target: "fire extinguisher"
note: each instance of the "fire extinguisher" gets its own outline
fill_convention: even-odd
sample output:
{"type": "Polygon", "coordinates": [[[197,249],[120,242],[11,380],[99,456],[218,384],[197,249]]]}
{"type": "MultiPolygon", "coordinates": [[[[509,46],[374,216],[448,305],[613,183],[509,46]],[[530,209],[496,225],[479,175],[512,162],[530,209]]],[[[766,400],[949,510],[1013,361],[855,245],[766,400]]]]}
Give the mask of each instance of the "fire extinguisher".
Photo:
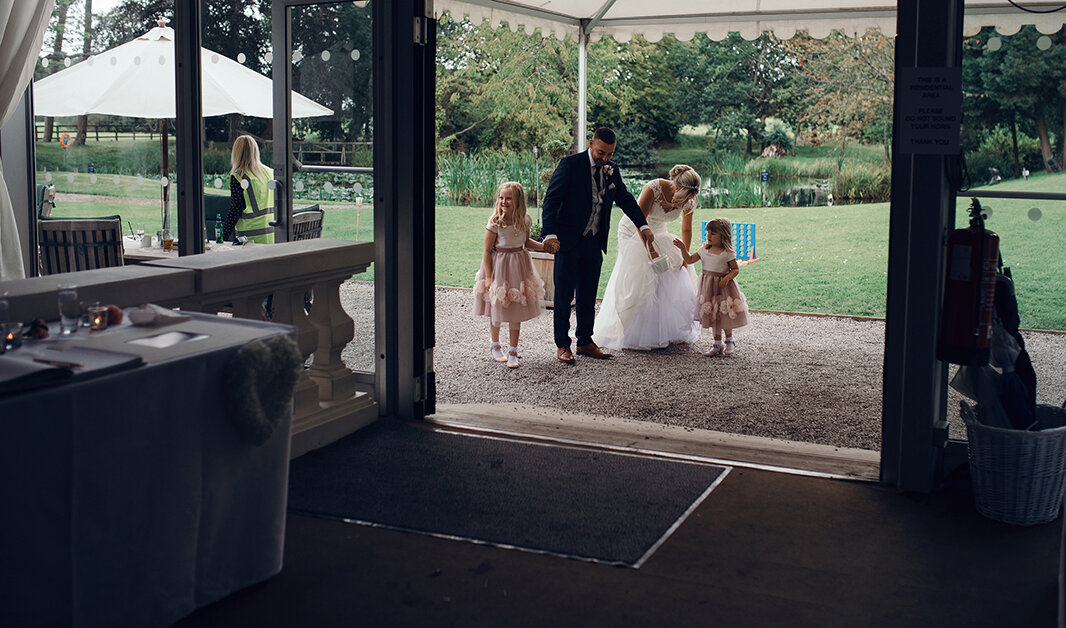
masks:
{"type": "Polygon", "coordinates": [[[969,227],[955,230],[948,236],[946,274],[939,338],[938,357],[941,361],[964,365],[982,366],[988,364],[992,339],[996,275],[999,257],[999,236],[984,228],[984,219],[979,201],[974,197],[969,210],[971,218],[969,227]]]}

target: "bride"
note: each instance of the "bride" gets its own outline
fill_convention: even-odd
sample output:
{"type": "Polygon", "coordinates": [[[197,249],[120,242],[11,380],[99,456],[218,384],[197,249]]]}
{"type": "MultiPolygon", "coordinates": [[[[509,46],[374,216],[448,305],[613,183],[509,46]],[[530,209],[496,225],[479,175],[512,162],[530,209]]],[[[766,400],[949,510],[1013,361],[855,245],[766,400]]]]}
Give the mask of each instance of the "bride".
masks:
{"type": "Polygon", "coordinates": [[[632,221],[623,216],[618,229],[618,256],[607,285],[598,315],[595,320],[593,340],[599,346],[615,349],[636,349],[645,350],[663,347],[676,342],[695,342],[700,336],[700,325],[695,319],[696,306],[695,273],[691,266],[683,264],[679,249],[670,243],[677,238],[667,230],[667,225],[680,217],[682,241],[687,248],[691,242],[693,214],[701,181],[699,175],[689,165],[676,165],[670,170],[669,179],[656,179],[645,185],[637,200],[655,236],[651,251],[644,246],[632,221]],[[668,257],[670,269],[658,275],[649,264],[650,260],[659,256],[668,257]]]}

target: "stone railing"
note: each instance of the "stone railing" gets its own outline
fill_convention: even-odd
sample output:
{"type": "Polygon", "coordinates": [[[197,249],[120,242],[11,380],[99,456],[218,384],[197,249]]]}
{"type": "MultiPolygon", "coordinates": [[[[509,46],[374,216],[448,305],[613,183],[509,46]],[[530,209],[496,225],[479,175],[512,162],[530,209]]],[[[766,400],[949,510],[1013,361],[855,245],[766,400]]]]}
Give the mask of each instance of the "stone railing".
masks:
{"type": "Polygon", "coordinates": [[[209,312],[228,311],[237,317],[265,319],[264,300],[273,294],[271,321],[294,326],[300,351],[311,364],[300,376],[294,397],[292,453],[294,457],[331,442],[376,420],[379,408],[368,393],[357,390],[357,376],[341,362],[341,351],[354,337],[354,323],[340,301],[340,283],[369,267],[374,257],[374,244],[315,239],[216,253],[208,253],[129,266],[10,281],[0,284],[0,292],[8,292],[13,317],[23,321],[38,317],[50,320],[58,318],[56,292],[61,285],[75,283],[82,299],[127,307],[147,302],[190,310],[209,312]],[[309,315],[304,306],[306,293],[314,295],[309,315]]]}

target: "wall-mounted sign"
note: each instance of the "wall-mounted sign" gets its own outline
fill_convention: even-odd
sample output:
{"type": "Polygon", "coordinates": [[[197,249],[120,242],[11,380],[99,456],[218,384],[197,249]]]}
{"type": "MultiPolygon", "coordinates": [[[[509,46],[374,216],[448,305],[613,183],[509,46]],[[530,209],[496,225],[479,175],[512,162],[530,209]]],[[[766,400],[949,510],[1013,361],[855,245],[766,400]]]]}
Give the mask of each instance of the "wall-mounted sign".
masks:
{"type": "Polygon", "coordinates": [[[899,151],[912,154],[958,154],[960,149],[960,126],[962,114],[962,77],[961,68],[903,68],[900,73],[898,94],[899,100],[899,151]]]}

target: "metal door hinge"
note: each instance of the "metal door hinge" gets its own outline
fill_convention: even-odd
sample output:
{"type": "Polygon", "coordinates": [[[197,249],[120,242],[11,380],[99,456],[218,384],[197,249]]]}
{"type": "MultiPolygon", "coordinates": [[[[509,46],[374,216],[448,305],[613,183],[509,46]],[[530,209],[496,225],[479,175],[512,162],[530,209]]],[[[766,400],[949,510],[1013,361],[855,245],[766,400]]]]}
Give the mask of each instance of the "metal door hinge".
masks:
{"type": "Polygon", "coordinates": [[[428,22],[424,17],[414,16],[413,33],[413,40],[415,44],[424,45],[427,39],[427,35],[425,31],[428,22]]]}

